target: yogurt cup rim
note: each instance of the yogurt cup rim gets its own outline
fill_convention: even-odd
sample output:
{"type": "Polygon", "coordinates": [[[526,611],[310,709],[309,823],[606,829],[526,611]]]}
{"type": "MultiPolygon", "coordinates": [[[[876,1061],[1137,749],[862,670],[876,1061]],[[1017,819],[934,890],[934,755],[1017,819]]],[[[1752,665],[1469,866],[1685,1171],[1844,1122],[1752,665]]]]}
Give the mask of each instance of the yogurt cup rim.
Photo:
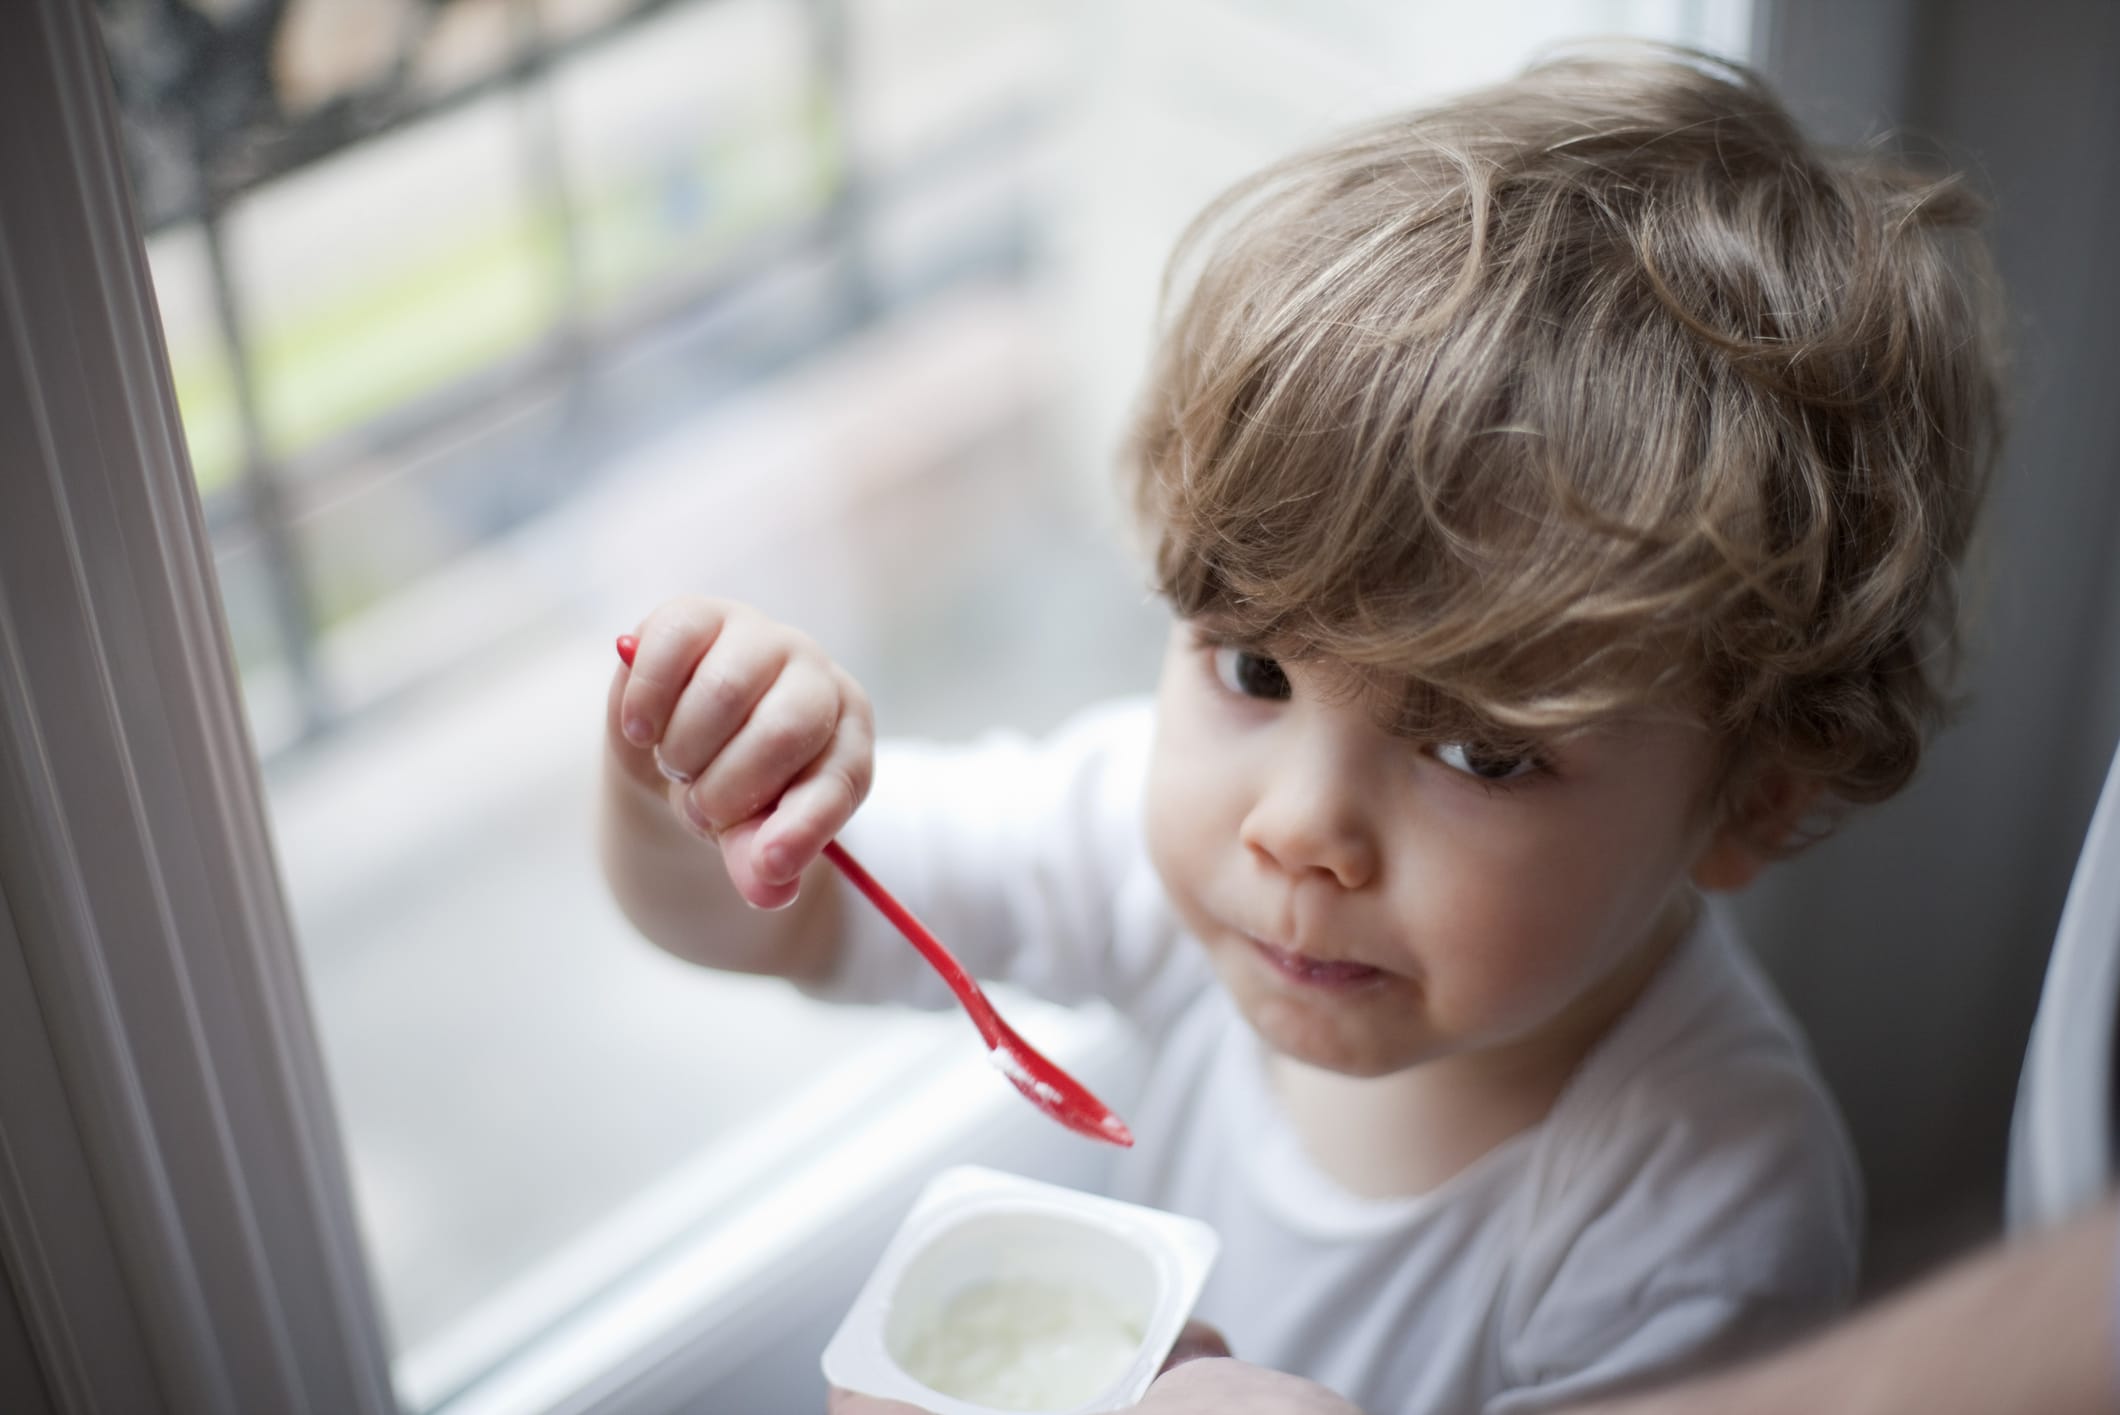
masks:
{"type": "Polygon", "coordinates": [[[884,1341],[885,1324],[907,1267],[951,1234],[979,1218],[1019,1216],[1083,1224],[1110,1235],[1149,1260],[1156,1288],[1143,1323],[1141,1346],[1133,1362],[1091,1400],[1073,1410],[1083,1414],[1120,1408],[1139,1399],[1176,1341],[1220,1245],[1211,1227],[1197,1220],[980,1166],[964,1165],[941,1171],[923,1190],[899,1226],[823,1355],[824,1373],[835,1384],[867,1394],[913,1401],[938,1415],[985,1415],[993,1409],[935,1392],[899,1367],[884,1341]]]}

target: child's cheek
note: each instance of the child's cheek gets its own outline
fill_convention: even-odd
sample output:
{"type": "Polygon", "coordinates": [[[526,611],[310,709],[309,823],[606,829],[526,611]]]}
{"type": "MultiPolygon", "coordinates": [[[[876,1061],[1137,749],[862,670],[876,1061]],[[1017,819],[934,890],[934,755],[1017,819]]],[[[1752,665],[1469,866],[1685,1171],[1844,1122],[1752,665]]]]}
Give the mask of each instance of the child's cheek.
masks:
{"type": "Polygon", "coordinates": [[[1608,864],[1595,849],[1577,846],[1565,835],[1550,838],[1526,822],[1498,824],[1491,815],[1430,836],[1430,848],[1409,865],[1398,910],[1412,923],[1410,938],[1437,1020],[1453,1031],[1504,1035],[1535,1025],[1572,1000],[1600,971],[1612,929],[1604,886],[1610,882],[1608,864]]]}
{"type": "Polygon", "coordinates": [[[1423,955],[1415,959],[1434,1020],[1447,1031],[1460,1036],[1505,1034],[1536,1021],[1566,989],[1567,962],[1574,952],[1571,941],[1560,934],[1561,925],[1524,893],[1498,893],[1459,882],[1430,890],[1414,942],[1423,955]]]}
{"type": "Polygon", "coordinates": [[[1182,909],[1187,909],[1206,869],[1219,814],[1214,798],[1212,777],[1205,773],[1197,753],[1178,743],[1159,738],[1151,758],[1144,796],[1144,827],[1150,859],[1165,887],[1182,909]]]}

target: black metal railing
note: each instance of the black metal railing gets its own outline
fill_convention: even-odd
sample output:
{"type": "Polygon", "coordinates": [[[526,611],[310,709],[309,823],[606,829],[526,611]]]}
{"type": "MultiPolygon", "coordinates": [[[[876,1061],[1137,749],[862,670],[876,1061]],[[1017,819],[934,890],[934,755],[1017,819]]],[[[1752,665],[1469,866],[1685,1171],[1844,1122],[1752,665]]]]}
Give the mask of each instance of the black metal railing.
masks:
{"type": "MultiPolygon", "coordinates": [[[[870,228],[876,203],[1028,142],[1046,116],[1034,95],[899,172],[862,173],[851,141],[848,0],[794,0],[807,26],[807,81],[817,122],[819,170],[831,175],[820,204],[726,252],[690,281],[589,319],[584,301],[579,220],[546,76],[569,59],[687,0],[610,0],[593,24],[558,32],[543,18],[538,0],[509,0],[508,51],[478,75],[439,90],[414,76],[417,46],[452,6],[478,0],[411,0],[394,61],[359,86],[297,110],[282,97],[273,66],[292,11],[288,0],[252,0],[210,14],[185,0],[98,0],[142,225],[149,232],[193,224],[201,233],[215,323],[230,374],[239,443],[239,476],[204,495],[206,516],[217,545],[250,544],[261,554],[273,628],[295,693],[301,740],[327,731],[341,715],[319,664],[320,619],[312,571],[296,529],[307,509],[344,499],[400,456],[530,390],[559,402],[561,434],[540,439],[535,454],[549,465],[513,473],[541,489],[517,514],[551,503],[593,458],[585,455],[609,431],[598,426],[596,366],[629,343],[757,284],[793,258],[822,256],[831,263],[833,316],[806,334],[810,347],[876,317],[883,304],[871,275],[870,228]],[[532,193],[555,227],[555,316],[532,347],[492,361],[294,454],[275,452],[261,410],[252,328],[227,247],[228,214],[245,196],[329,158],[498,93],[519,98],[515,132],[532,193]]],[[[1028,238],[1020,227],[986,234],[968,245],[1020,269],[1028,238]]]]}

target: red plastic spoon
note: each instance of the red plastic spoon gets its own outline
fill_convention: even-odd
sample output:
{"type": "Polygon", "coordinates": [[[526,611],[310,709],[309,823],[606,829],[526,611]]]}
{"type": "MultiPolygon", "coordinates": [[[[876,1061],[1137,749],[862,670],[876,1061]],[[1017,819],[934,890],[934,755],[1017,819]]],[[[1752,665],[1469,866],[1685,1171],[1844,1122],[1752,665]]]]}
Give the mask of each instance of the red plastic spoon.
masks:
{"type": "MultiPolygon", "coordinates": [[[[1088,1137],[1129,1148],[1134,1138],[1125,1123],[1082,1084],[1031,1046],[1002,1019],[982,989],[948,949],[904,906],[885,890],[836,840],[827,842],[821,851],[919,951],[955,995],[988,1046],[991,1060],[1028,1100],[1060,1123],[1088,1137]]],[[[637,647],[636,637],[624,634],[617,639],[618,656],[630,667],[637,647]]]]}

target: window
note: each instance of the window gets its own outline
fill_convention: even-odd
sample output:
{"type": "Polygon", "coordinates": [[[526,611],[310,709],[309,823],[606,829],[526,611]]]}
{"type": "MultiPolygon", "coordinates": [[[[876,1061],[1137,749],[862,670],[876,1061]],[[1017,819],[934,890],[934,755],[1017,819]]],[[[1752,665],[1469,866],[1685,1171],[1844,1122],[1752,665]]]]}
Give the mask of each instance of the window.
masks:
{"type": "MultiPolygon", "coordinates": [[[[233,1125],[233,1148],[177,1145],[253,1180],[277,1125],[315,1175],[270,1233],[299,1234],[342,1284],[286,1320],[341,1351],[346,1390],[385,1347],[403,1404],[456,1411],[639,1406],[712,1380],[735,1408],[794,1408],[813,1394],[815,1354],[898,1202],[946,1151],[1042,1132],[985,1069],[960,1019],[837,1014],[763,983],[690,972],[632,938],[602,895],[587,838],[610,636],[679,588],[738,595],[806,625],[864,677],[887,729],[951,734],[999,720],[1044,727],[1082,701],[1148,686],[1162,629],[1114,535],[1104,472],[1149,326],[1157,268],[1177,226],[1222,181],[1338,121],[1507,71],[1546,37],[1623,28],[1740,49],[1731,6],[1559,4],[1506,27],[1451,7],[1203,1],[1155,7],[751,0],[196,7],[183,0],[100,0],[161,324],[295,939],[287,958],[184,961],[198,997],[224,972],[287,992],[230,1035],[277,1037],[296,1076],[279,1106],[195,1103],[200,1136],[233,1125]],[[344,1181],[366,1266],[331,1224],[344,1181]]],[[[166,636],[148,663],[201,695],[199,767],[158,787],[179,803],[249,779],[213,728],[214,628],[166,636]]],[[[1027,1033],[1095,1066],[1101,1022],[1011,1001],[1027,1033]]],[[[181,1353],[188,1290],[176,1282],[142,1343],[181,1353]]],[[[274,883],[245,875],[238,831],[228,866],[259,917],[278,913],[274,883]]],[[[116,648],[129,622],[91,602],[77,628],[116,648]]],[[[153,839],[183,826],[135,783],[153,839]]],[[[177,1375],[250,1390],[243,1365],[177,1375]]],[[[153,377],[120,380],[153,428],[153,377]]],[[[123,281],[124,265],[68,265],[75,280],[123,281]]],[[[88,722],[61,758],[88,763],[98,750],[88,722]]],[[[190,523],[162,505],[158,546],[190,523]]],[[[328,1369],[254,1378],[331,1383],[328,1369]]],[[[207,1071],[238,1087],[236,1056],[207,1071]]],[[[83,1156],[112,1149],[85,1124],[83,1156]]]]}

